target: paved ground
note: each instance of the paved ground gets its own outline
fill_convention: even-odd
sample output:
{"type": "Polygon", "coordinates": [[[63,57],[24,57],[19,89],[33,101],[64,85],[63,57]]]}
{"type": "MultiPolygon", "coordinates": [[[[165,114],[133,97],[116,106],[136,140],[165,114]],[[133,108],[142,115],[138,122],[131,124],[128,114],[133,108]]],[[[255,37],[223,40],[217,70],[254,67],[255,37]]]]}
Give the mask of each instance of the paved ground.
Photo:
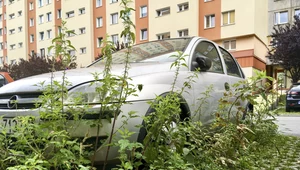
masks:
{"type": "Polygon", "coordinates": [[[300,115],[283,115],[285,116],[280,116],[276,117],[277,119],[276,123],[279,125],[279,131],[285,134],[297,136],[300,136],[300,115]]]}

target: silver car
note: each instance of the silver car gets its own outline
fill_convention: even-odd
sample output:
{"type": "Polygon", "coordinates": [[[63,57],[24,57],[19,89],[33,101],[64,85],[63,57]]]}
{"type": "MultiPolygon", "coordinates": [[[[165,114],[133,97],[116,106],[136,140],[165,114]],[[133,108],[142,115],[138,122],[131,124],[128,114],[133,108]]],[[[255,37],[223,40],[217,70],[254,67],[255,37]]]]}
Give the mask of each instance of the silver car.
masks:
{"type": "MultiPolygon", "coordinates": [[[[127,127],[129,130],[137,132],[130,139],[134,141],[140,140],[144,134],[139,133],[140,129],[134,127],[143,123],[142,117],[150,110],[149,101],[153,101],[157,95],[164,95],[170,92],[174,79],[176,68],[170,67],[177,58],[169,56],[176,54],[178,50],[183,53],[187,67],[183,66],[179,69],[179,73],[178,78],[175,84],[176,89],[180,89],[186,80],[192,73],[196,73],[197,75],[191,88],[186,89],[186,91],[181,97],[184,101],[181,106],[182,114],[196,119],[200,119],[203,123],[211,123],[214,117],[211,113],[218,108],[218,101],[228,89],[230,85],[245,78],[241,68],[237,62],[230,53],[213,42],[200,37],[189,37],[185,38],[181,38],[160,40],[136,45],[132,47],[130,58],[130,66],[129,75],[133,84],[137,85],[142,84],[144,88],[136,94],[138,96],[129,96],[127,99],[131,104],[124,104],[121,108],[122,112],[117,116],[115,129],[119,128],[123,125],[121,117],[131,111],[136,111],[139,117],[129,119],[127,127]],[[204,107],[201,111],[198,109],[200,95],[211,85],[213,85],[213,90],[204,107]],[[194,116],[198,114],[202,116],[194,116]]],[[[25,78],[11,83],[0,88],[0,116],[4,116],[3,121],[7,122],[18,116],[30,115],[39,116],[39,112],[40,108],[35,108],[35,104],[39,95],[43,95],[40,87],[34,86],[42,81],[45,84],[50,84],[50,73],[25,78]]],[[[96,79],[92,74],[96,72],[100,73],[103,72],[105,60],[98,60],[86,68],[67,70],[66,77],[72,84],[67,86],[69,95],[67,101],[71,101],[72,95],[78,92],[87,92],[91,94],[95,93],[95,87],[89,84],[96,79]]],[[[125,49],[112,54],[113,63],[112,68],[112,73],[116,75],[122,75],[124,70],[124,60],[126,53],[125,49]]],[[[93,128],[87,125],[80,125],[78,129],[70,132],[73,136],[82,137],[88,132],[92,139],[97,136],[97,128],[93,128]]],[[[100,130],[99,135],[101,139],[107,139],[107,135],[112,127],[111,120],[102,119],[103,126],[100,130]]],[[[103,147],[97,150],[96,157],[96,161],[105,161],[106,147],[103,147]]],[[[91,99],[89,105],[89,111],[94,112],[99,110],[100,105],[97,99],[91,99]]],[[[111,148],[108,160],[114,160],[118,155],[117,148],[111,148]]],[[[60,81],[63,74],[62,72],[54,72],[54,79],[60,81]]],[[[86,116],[85,118],[89,120],[99,118],[96,116],[86,116]]],[[[13,126],[13,122],[5,125],[13,126]]],[[[99,78],[101,79],[101,73],[99,78]]]]}

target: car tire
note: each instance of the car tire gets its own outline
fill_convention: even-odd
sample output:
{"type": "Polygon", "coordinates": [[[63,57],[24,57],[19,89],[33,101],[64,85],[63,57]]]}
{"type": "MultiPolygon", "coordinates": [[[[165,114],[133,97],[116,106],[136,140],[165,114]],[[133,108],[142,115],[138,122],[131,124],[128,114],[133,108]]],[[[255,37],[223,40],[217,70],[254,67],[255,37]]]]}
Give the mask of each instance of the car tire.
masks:
{"type": "Polygon", "coordinates": [[[242,117],[242,121],[243,119],[244,121],[249,113],[253,113],[254,112],[253,105],[249,103],[249,105],[248,103],[244,113],[242,117]]]}
{"type": "Polygon", "coordinates": [[[290,107],[286,106],[286,110],[285,108],[286,112],[290,112],[290,107]]]}

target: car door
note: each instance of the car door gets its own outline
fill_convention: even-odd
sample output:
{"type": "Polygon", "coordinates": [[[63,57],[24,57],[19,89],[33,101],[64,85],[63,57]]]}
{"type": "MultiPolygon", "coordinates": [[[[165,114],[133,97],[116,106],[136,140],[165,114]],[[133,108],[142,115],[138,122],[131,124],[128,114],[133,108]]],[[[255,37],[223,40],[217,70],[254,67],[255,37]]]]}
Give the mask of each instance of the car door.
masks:
{"type": "Polygon", "coordinates": [[[190,69],[197,74],[198,78],[195,78],[195,82],[193,85],[193,91],[194,91],[193,95],[194,105],[192,109],[194,111],[193,115],[195,120],[201,120],[203,124],[207,124],[212,122],[215,116],[219,103],[219,99],[222,97],[225,90],[226,84],[228,84],[228,78],[224,71],[221,58],[219,52],[218,48],[215,44],[211,42],[206,40],[201,39],[195,43],[191,51],[190,58],[191,56],[190,63],[190,69]],[[198,56],[203,56],[207,58],[211,61],[211,66],[208,70],[204,71],[198,70],[194,67],[194,63],[197,57],[198,56]],[[208,95],[203,94],[209,89],[210,85],[212,88],[208,94],[208,95]]]}

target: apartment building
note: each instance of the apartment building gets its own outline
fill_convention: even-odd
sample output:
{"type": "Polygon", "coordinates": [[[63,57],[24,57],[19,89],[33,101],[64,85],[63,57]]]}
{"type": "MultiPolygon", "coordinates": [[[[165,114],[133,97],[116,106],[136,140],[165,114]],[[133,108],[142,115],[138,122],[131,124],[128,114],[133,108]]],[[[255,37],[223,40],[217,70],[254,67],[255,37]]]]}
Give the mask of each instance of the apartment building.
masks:
{"type": "MultiPolygon", "coordinates": [[[[283,26],[286,24],[293,24],[294,20],[294,16],[296,15],[300,16],[300,1],[298,0],[269,0],[268,3],[268,35],[271,35],[273,31],[273,27],[276,26],[283,26]]],[[[277,79],[279,75],[280,74],[284,75],[284,88],[288,88],[292,85],[290,79],[285,76],[287,74],[284,69],[280,67],[277,63],[273,63],[267,59],[267,71],[269,74],[269,76],[271,76],[277,79]]],[[[269,43],[271,40],[269,36],[269,38],[269,43]]]]}
{"type": "MultiPolygon", "coordinates": [[[[131,6],[136,11],[129,14],[135,24],[136,39],[136,43],[141,43],[153,40],[189,36],[201,36],[212,40],[230,51],[235,56],[242,66],[247,76],[252,76],[255,70],[265,70],[266,60],[268,27],[267,23],[268,19],[268,0],[262,0],[177,0],[133,0],[131,6]]],[[[28,58],[27,54],[36,53],[41,56],[51,55],[53,51],[48,52],[47,47],[51,46],[51,39],[59,33],[62,19],[67,22],[67,28],[74,31],[76,34],[68,35],[68,39],[72,42],[77,51],[69,51],[77,56],[77,62],[79,66],[83,67],[95,60],[101,52],[101,42],[106,36],[114,42],[126,43],[127,39],[120,36],[123,26],[122,20],[119,18],[121,9],[119,0],[29,0],[0,0],[2,11],[0,15],[2,22],[3,36],[0,35],[0,56],[2,59],[0,64],[15,62],[19,58],[28,58]],[[4,17],[14,13],[16,18],[8,19],[4,17]],[[9,34],[10,29],[15,29],[16,34],[9,34]],[[9,32],[5,35],[4,27],[9,32]],[[19,34],[18,30],[20,27],[23,29],[19,34]],[[18,16],[21,10],[22,15],[18,16]]]]}

